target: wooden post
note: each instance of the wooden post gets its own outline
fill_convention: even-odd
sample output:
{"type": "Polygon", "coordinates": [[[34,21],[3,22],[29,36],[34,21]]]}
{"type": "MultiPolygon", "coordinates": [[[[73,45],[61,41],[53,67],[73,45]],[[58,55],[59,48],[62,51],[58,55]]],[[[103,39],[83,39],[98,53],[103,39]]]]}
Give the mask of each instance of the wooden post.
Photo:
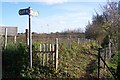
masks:
{"type": "Polygon", "coordinates": [[[67,41],[67,45],[68,49],[70,45],[69,42],[70,44],[70,38],[68,36],[67,41]]]}
{"type": "Polygon", "coordinates": [[[49,48],[48,50],[48,44],[46,44],[46,66],[48,66],[48,52],[49,48]]]}
{"type": "Polygon", "coordinates": [[[80,38],[78,38],[78,46],[80,42],[80,38]]]}
{"type": "Polygon", "coordinates": [[[71,34],[70,36],[70,40],[69,45],[71,50],[71,40],[72,42],[71,38],[71,34]]]}
{"type": "Polygon", "coordinates": [[[7,28],[5,28],[5,32],[4,43],[4,48],[6,48],[7,44],[7,28]]]}
{"type": "MultiPolygon", "coordinates": [[[[107,48],[105,48],[104,51],[104,61],[106,61],[106,60],[107,48]]],[[[105,67],[105,62],[104,64],[104,69],[105,67]]]]}
{"type": "Polygon", "coordinates": [[[16,43],[16,36],[14,36],[14,43],[16,43]]]}
{"type": "Polygon", "coordinates": [[[25,33],[26,37],[26,46],[30,45],[29,44],[28,32],[28,30],[27,28],[25,33]]]}
{"type": "Polygon", "coordinates": [[[52,60],[53,64],[52,62],[54,68],[55,63],[54,65],[55,61],[55,46],[56,45],[52,44],[52,53],[53,51],[52,56],[52,60]]]}
{"type": "Polygon", "coordinates": [[[42,51],[41,53],[42,49],[42,44],[40,44],[40,63],[42,66],[42,51]]]}
{"type": "MultiPolygon", "coordinates": [[[[45,64],[45,53],[43,53],[43,67],[45,64]]],[[[45,52],[45,44],[43,44],[43,52],[45,52]]]]}
{"type": "Polygon", "coordinates": [[[99,80],[100,74],[100,52],[101,48],[98,48],[98,80],[99,80]]]}
{"type": "Polygon", "coordinates": [[[50,53],[52,49],[51,48],[51,43],[49,46],[50,53]]]}
{"type": "MultiPolygon", "coordinates": [[[[49,44],[49,50],[50,52],[49,61],[52,61],[52,54],[51,56],[52,52],[51,54],[52,48],[51,49],[52,45],[50,44],[49,44]]],[[[51,64],[49,62],[49,64],[51,68],[51,64]]]]}
{"type": "MultiPolygon", "coordinates": [[[[29,13],[28,17],[29,15],[29,49],[30,61],[30,68],[32,68],[32,55],[33,57],[32,52],[32,38],[31,25],[31,15],[29,13]]],[[[31,9],[29,6],[29,11],[31,9]]]]}
{"type": "Polygon", "coordinates": [[[58,38],[56,38],[56,44],[55,51],[56,49],[55,54],[55,67],[57,71],[58,65],[58,38]]]}
{"type": "Polygon", "coordinates": [[[110,34],[109,36],[109,46],[108,44],[109,48],[109,59],[111,59],[111,43],[110,34]]]}

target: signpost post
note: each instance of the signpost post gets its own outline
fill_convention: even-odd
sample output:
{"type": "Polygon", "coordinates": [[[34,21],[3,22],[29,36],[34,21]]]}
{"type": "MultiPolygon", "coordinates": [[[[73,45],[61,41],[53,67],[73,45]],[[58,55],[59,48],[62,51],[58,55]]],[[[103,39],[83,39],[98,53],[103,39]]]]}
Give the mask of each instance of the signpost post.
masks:
{"type": "Polygon", "coordinates": [[[30,68],[32,68],[32,39],[31,26],[31,16],[38,16],[38,12],[37,11],[33,11],[32,8],[29,7],[25,9],[20,9],[19,11],[19,15],[28,15],[29,17],[29,47],[30,61],[30,68]]]}

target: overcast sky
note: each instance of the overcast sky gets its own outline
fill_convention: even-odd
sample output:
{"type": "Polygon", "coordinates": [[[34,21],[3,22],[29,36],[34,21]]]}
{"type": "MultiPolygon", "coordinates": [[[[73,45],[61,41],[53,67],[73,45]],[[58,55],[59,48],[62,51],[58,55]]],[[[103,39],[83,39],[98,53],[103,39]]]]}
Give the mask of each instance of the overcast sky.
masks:
{"type": "Polygon", "coordinates": [[[19,9],[23,9],[29,7],[29,6],[33,9],[38,11],[39,13],[40,14],[36,17],[32,17],[32,31],[35,32],[42,33],[59,32],[63,31],[67,29],[71,29],[69,30],[81,28],[84,32],[85,30],[85,28],[88,23],[88,21],[91,21],[92,17],[95,13],[96,10],[99,14],[101,11],[100,5],[101,6],[102,6],[106,4],[107,0],[97,0],[99,1],[93,0],[5,0],[0,3],[0,26],[17,26],[18,28],[18,32],[25,32],[25,29],[28,28],[28,17],[27,15],[21,16],[18,13],[19,9]]]}

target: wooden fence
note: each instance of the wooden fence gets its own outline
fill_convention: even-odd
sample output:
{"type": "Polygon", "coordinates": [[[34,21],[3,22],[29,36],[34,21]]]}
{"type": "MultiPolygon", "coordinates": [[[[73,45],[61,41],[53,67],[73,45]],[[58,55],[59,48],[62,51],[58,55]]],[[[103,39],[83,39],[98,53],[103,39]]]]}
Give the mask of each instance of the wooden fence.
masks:
{"type": "Polygon", "coordinates": [[[39,53],[40,51],[40,63],[42,66],[55,67],[56,71],[58,67],[58,38],[56,38],[55,43],[56,44],[40,44],[39,49],[40,47],[39,51],[40,49],[39,53]]]}
{"type": "Polygon", "coordinates": [[[101,50],[101,56],[104,60],[108,59],[112,59],[111,58],[116,52],[116,50],[112,47],[108,48],[110,47],[107,47],[101,50]]]}

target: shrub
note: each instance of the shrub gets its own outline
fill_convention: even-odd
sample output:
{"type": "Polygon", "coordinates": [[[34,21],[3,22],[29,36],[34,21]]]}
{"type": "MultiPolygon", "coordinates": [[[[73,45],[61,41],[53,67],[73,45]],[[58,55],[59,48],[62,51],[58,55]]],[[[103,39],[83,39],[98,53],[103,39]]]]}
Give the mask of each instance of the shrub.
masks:
{"type": "Polygon", "coordinates": [[[53,78],[80,78],[81,76],[85,76],[89,74],[87,73],[93,74],[93,72],[95,72],[94,75],[96,72],[95,73],[96,67],[96,63],[95,63],[97,59],[96,58],[94,55],[98,53],[96,51],[98,46],[97,45],[95,42],[89,42],[85,43],[80,43],[82,44],[73,43],[72,42],[71,47],[67,47],[69,46],[63,44],[59,44],[59,64],[57,72],[54,68],[43,66],[40,63],[40,57],[39,52],[34,52],[38,50],[39,50],[39,44],[34,43],[33,46],[33,67],[31,70],[29,67],[29,57],[28,48],[24,45],[26,44],[21,43],[11,44],[7,45],[6,49],[3,50],[3,78],[31,78],[29,79],[38,78],[48,78],[46,79],[53,78]],[[91,71],[88,71],[89,70],[91,71]]]}
{"type": "Polygon", "coordinates": [[[3,69],[3,78],[9,78],[20,77],[20,73],[23,68],[28,65],[28,51],[24,44],[20,43],[12,44],[11,43],[7,45],[6,49],[3,50],[2,55],[3,59],[2,57],[3,61],[2,59],[3,69]]]}

